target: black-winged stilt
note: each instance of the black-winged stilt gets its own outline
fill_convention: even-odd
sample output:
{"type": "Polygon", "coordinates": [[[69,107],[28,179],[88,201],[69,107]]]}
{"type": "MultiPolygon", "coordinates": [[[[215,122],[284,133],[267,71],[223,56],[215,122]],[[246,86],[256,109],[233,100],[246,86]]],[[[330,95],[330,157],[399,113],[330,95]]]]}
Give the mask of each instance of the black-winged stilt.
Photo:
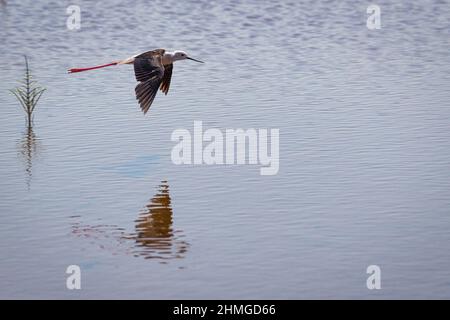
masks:
{"type": "Polygon", "coordinates": [[[135,73],[136,80],[139,82],[135,89],[136,97],[144,114],[146,114],[150,107],[156,95],[158,88],[167,95],[171,80],[174,62],[180,60],[185,60],[187,59],[202,63],[204,62],[189,57],[184,51],[176,51],[170,52],[163,49],[156,49],[121,60],[98,66],[85,68],[73,68],[68,70],[69,73],[73,73],[102,68],[115,65],[126,64],[133,64],[135,73]]]}

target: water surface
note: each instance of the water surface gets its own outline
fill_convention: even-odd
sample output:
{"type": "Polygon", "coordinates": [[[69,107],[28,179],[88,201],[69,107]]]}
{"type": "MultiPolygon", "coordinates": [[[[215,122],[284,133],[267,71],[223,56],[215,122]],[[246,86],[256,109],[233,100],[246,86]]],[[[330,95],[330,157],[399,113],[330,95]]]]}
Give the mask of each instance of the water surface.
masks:
{"type": "Polygon", "coordinates": [[[8,1],[0,9],[0,298],[446,298],[450,298],[450,89],[450,3],[446,1],[377,1],[382,11],[382,29],[366,29],[366,1],[138,1],[124,5],[123,1],[8,1]],[[204,128],[280,128],[280,172],[275,176],[260,176],[258,166],[175,166],[170,160],[172,131],[180,127],[193,131],[194,120],[203,121],[204,128]],[[176,63],[169,96],[158,95],[147,116],[143,116],[134,98],[135,79],[130,65],[71,75],[66,74],[66,69],[104,63],[158,47],[184,50],[207,63],[203,65],[188,61],[176,63]],[[27,129],[19,104],[8,91],[23,74],[23,54],[28,54],[33,75],[47,90],[36,108],[33,129],[27,129]],[[78,264],[82,271],[82,290],[70,291],[65,288],[67,265],[78,264]],[[382,271],[382,291],[369,291],[366,287],[366,266],[378,264],[382,271]],[[66,28],[66,6],[80,4],[82,14],[81,30],[71,31],[66,28]]]}

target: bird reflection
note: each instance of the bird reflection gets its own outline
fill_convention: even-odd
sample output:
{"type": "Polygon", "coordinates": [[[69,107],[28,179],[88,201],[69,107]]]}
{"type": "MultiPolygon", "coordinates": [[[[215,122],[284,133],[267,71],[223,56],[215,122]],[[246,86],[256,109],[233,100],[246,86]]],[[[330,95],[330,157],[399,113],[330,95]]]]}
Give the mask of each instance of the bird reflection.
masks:
{"type": "Polygon", "coordinates": [[[173,229],[173,215],[170,196],[167,181],[162,181],[157,194],[153,197],[140,214],[136,222],[135,228],[136,232],[135,240],[137,245],[141,250],[137,250],[136,254],[144,257],[148,259],[153,258],[167,259],[176,258],[182,258],[188,247],[188,245],[185,241],[181,240],[183,234],[177,234],[173,229]]]}
{"type": "Polygon", "coordinates": [[[108,225],[104,224],[92,225],[83,225],[75,222],[72,226],[72,233],[79,237],[91,239],[91,243],[97,244],[102,249],[110,250],[115,254],[122,253],[144,258],[158,260],[162,263],[172,259],[184,258],[189,246],[187,242],[183,240],[184,235],[182,231],[173,229],[173,213],[171,205],[171,200],[167,181],[162,181],[157,192],[141,212],[135,222],[134,232],[128,232],[123,228],[116,225],[108,225]]]}
{"type": "Polygon", "coordinates": [[[32,127],[28,126],[19,144],[20,152],[24,160],[25,164],[26,182],[29,190],[31,185],[32,174],[33,160],[36,154],[37,149],[37,145],[38,139],[35,134],[32,127]]]}

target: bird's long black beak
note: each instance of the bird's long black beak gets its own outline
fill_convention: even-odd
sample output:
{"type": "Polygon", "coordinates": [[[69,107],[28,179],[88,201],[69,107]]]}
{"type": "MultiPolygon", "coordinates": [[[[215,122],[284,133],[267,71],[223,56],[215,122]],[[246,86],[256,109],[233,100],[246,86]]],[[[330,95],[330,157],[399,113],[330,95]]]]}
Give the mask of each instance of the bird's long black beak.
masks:
{"type": "Polygon", "coordinates": [[[197,60],[193,58],[189,57],[187,57],[185,58],[191,60],[201,63],[205,63],[203,61],[197,60]]]}

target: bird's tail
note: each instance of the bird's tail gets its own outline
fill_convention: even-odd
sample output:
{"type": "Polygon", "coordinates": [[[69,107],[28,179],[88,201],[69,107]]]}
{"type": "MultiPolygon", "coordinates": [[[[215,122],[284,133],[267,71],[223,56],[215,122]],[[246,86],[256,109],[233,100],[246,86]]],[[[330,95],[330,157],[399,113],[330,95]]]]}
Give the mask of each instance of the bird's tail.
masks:
{"type": "Polygon", "coordinates": [[[107,64],[91,67],[83,68],[73,68],[68,70],[68,73],[74,73],[91,70],[102,68],[110,66],[116,65],[120,62],[117,61],[112,62],[107,64]]]}

